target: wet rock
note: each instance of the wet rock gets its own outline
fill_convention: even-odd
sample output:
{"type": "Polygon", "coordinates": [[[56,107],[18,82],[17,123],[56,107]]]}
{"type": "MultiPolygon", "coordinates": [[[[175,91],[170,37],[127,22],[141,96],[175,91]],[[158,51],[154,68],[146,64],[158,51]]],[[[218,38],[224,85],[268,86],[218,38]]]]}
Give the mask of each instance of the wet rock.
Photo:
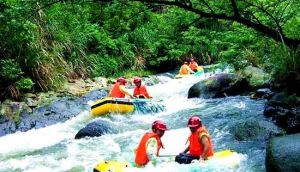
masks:
{"type": "Polygon", "coordinates": [[[251,66],[247,66],[249,67],[244,68],[242,72],[242,75],[245,76],[249,84],[252,88],[259,88],[271,86],[270,85],[271,76],[267,73],[262,70],[262,69],[255,67],[251,66]]]}
{"type": "Polygon", "coordinates": [[[261,88],[263,89],[258,89],[252,96],[251,98],[257,99],[260,98],[265,99],[269,99],[275,94],[268,88],[261,88]]]}
{"type": "Polygon", "coordinates": [[[270,100],[268,101],[267,105],[275,107],[276,106],[286,107],[290,106],[286,103],[285,98],[286,97],[284,93],[282,91],[281,93],[277,93],[273,95],[275,96],[272,96],[270,100]]]}
{"type": "Polygon", "coordinates": [[[248,85],[247,81],[239,75],[233,74],[228,74],[222,73],[224,74],[218,74],[195,84],[189,89],[188,94],[188,98],[192,98],[196,97],[203,98],[218,98],[228,96],[237,95],[245,92],[249,88],[248,85]]]}
{"type": "Polygon", "coordinates": [[[266,168],[267,172],[298,172],[300,169],[300,134],[295,134],[291,135],[288,135],[279,137],[275,137],[269,140],[267,144],[266,157],[266,168]]]}
{"type": "Polygon", "coordinates": [[[259,121],[255,119],[251,119],[251,120],[244,121],[237,124],[233,127],[233,133],[237,140],[241,141],[254,140],[264,140],[270,137],[271,136],[277,135],[281,135],[284,133],[283,130],[278,129],[273,123],[264,121],[259,121]]]}
{"type": "Polygon", "coordinates": [[[277,107],[267,106],[264,111],[264,115],[267,117],[271,117],[275,122],[277,125],[285,129],[287,129],[286,130],[288,134],[299,133],[300,131],[300,108],[296,108],[288,109],[280,107],[281,106],[277,107]]]}
{"type": "Polygon", "coordinates": [[[67,97],[62,98],[48,105],[42,106],[35,109],[32,113],[24,112],[20,113],[20,118],[17,123],[12,120],[6,121],[0,125],[0,136],[1,136],[18,131],[27,131],[33,128],[40,128],[55,124],[59,122],[64,122],[69,119],[76,116],[84,110],[89,110],[88,101],[94,101],[101,98],[107,96],[107,91],[103,90],[95,90],[90,92],[81,98],[67,97]]]}
{"type": "Polygon", "coordinates": [[[103,120],[98,120],[90,123],[85,127],[79,130],[79,132],[75,135],[75,139],[80,139],[86,137],[98,137],[108,133],[116,133],[116,130],[114,130],[113,124],[110,122],[103,120]]]}

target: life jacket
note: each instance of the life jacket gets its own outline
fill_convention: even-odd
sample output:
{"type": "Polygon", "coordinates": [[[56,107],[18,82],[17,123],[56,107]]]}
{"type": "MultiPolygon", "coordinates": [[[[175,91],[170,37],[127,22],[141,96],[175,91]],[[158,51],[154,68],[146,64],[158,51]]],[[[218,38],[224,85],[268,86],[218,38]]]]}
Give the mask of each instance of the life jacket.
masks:
{"type": "Polygon", "coordinates": [[[115,84],[114,84],[113,88],[112,88],[110,96],[112,97],[119,98],[125,98],[125,94],[124,93],[120,91],[120,86],[122,85],[118,82],[115,84]]]}
{"type": "Polygon", "coordinates": [[[148,93],[145,85],[141,85],[140,87],[135,87],[134,90],[133,96],[134,94],[134,96],[139,95],[143,95],[147,98],[151,98],[150,97],[148,93]]]}
{"type": "Polygon", "coordinates": [[[194,61],[195,62],[190,62],[189,66],[193,71],[197,70],[198,64],[194,61]]]}
{"type": "Polygon", "coordinates": [[[139,166],[146,165],[149,161],[149,159],[147,155],[146,144],[149,139],[154,137],[156,139],[157,143],[157,150],[156,155],[158,156],[159,151],[162,146],[161,140],[160,140],[159,136],[155,133],[151,132],[147,132],[142,138],[140,142],[136,151],[136,155],[135,160],[136,165],[139,166]]]}
{"type": "Polygon", "coordinates": [[[185,75],[189,74],[189,72],[187,68],[188,66],[185,64],[181,66],[179,73],[181,75],[185,75]]]}
{"type": "Polygon", "coordinates": [[[203,146],[200,142],[199,144],[199,135],[202,133],[206,135],[208,137],[209,149],[207,153],[207,157],[213,156],[213,146],[211,140],[211,139],[208,132],[205,128],[206,127],[200,127],[196,132],[192,133],[191,134],[189,138],[190,145],[189,148],[189,152],[191,156],[198,156],[198,157],[203,154],[203,146]]]}

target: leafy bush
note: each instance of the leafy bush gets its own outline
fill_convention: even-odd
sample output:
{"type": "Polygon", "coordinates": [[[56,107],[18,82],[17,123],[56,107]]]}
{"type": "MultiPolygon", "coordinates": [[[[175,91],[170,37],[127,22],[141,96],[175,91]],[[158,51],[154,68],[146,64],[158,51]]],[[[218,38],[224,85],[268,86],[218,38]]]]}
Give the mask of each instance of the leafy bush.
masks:
{"type": "Polygon", "coordinates": [[[3,59],[5,60],[0,60],[0,75],[4,80],[12,82],[12,81],[16,81],[20,75],[24,74],[23,73],[21,69],[19,64],[13,59],[3,59]]]}
{"type": "Polygon", "coordinates": [[[16,87],[21,90],[26,90],[24,91],[29,90],[33,87],[34,84],[30,78],[22,78],[16,82],[16,87]]]}

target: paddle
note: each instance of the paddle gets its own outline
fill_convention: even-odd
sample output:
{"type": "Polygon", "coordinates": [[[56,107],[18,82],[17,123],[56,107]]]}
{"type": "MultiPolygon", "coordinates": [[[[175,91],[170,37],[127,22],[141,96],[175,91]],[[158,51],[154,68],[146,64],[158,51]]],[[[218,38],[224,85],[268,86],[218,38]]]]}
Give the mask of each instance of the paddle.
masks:
{"type": "Polygon", "coordinates": [[[157,157],[174,157],[178,155],[169,155],[165,154],[167,155],[160,155],[157,157]]]}

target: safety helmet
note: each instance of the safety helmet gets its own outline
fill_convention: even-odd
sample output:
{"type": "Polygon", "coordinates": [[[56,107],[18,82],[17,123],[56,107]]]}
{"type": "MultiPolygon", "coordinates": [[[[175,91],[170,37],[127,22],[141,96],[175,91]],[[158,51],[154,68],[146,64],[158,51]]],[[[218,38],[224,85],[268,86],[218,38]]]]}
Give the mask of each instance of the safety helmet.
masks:
{"type": "Polygon", "coordinates": [[[121,77],[117,79],[117,82],[119,82],[123,84],[127,83],[126,82],[126,79],[123,77],[121,77]]]}
{"type": "Polygon", "coordinates": [[[187,126],[190,127],[194,128],[195,127],[200,127],[202,124],[201,119],[197,116],[193,116],[189,118],[187,126]]]}
{"type": "Polygon", "coordinates": [[[167,130],[167,126],[166,123],[160,120],[157,120],[153,122],[152,125],[152,129],[156,129],[163,130],[163,131],[167,130]]]}
{"type": "Polygon", "coordinates": [[[141,82],[141,78],[137,77],[135,77],[133,81],[135,83],[140,83],[141,82]]]}

